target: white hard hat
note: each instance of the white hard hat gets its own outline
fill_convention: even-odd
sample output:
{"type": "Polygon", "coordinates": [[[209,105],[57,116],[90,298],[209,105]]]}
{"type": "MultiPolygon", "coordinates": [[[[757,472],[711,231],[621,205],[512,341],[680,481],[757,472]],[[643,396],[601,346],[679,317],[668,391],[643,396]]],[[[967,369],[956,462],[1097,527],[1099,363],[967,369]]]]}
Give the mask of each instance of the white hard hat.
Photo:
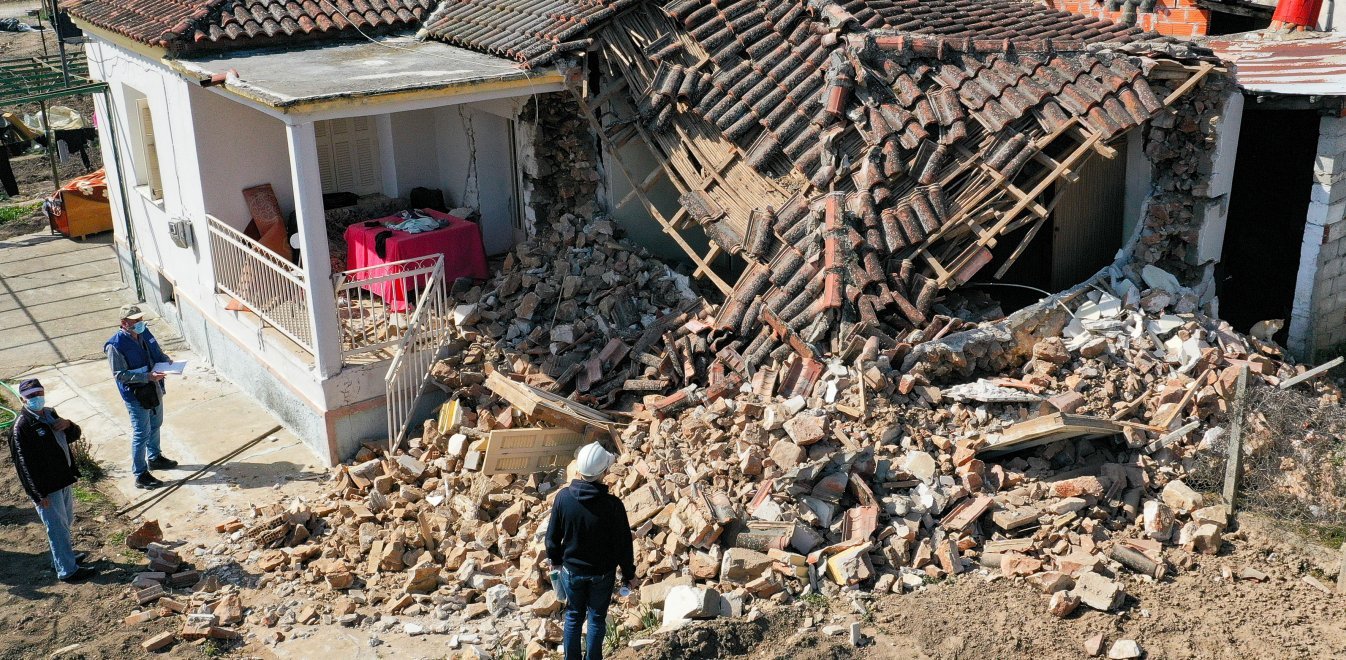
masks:
{"type": "Polygon", "coordinates": [[[602,475],[612,464],[615,460],[615,455],[609,452],[597,441],[581,448],[578,455],[576,471],[587,480],[592,481],[602,475]]]}

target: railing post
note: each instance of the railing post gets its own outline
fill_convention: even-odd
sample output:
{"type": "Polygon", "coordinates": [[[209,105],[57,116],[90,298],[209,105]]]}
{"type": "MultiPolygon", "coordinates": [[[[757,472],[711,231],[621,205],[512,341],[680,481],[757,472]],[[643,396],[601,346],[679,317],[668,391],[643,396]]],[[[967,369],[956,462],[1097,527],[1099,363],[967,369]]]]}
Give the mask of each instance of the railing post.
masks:
{"type": "Polygon", "coordinates": [[[321,181],[316,158],[316,142],[313,122],[286,124],[286,131],[291,167],[292,184],[300,243],[302,266],[308,291],[307,306],[311,323],[316,372],[323,377],[334,375],[341,370],[341,347],[333,284],[330,277],[330,257],[322,199],[321,181]]]}

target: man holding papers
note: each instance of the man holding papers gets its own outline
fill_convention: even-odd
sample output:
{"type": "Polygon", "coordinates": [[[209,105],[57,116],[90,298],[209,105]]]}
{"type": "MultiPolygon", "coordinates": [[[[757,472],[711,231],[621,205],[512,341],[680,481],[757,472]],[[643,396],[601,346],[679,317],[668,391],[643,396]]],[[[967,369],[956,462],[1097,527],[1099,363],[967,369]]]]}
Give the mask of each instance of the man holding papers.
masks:
{"type": "Polygon", "coordinates": [[[147,329],[142,309],[136,304],[122,305],[119,331],[105,343],[104,348],[120,394],[128,410],[132,427],[132,467],[138,489],[153,489],[163,484],[148,470],[153,469],[173,469],[177,463],[163,455],[160,448],[160,430],[163,418],[164,373],[158,367],[167,367],[173,362],[162,350],[154,336],[147,329]]]}

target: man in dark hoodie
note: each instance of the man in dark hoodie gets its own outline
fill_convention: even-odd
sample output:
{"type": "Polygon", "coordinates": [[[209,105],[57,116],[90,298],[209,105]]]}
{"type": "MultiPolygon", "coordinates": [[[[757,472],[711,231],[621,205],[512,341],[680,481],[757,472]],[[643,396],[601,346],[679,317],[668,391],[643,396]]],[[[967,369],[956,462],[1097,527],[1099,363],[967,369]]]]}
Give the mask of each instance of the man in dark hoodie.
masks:
{"type": "Polygon", "coordinates": [[[68,420],[60,418],[53,409],[45,406],[44,386],[36,379],[27,379],[20,384],[19,392],[25,403],[13,427],[10,451],[21,484],[36,507],[47,532],[54,567],[59,579],[66,582],[82,582],[97,573],[93,568],[78,565],[85,557],[84,553],[76,553],[72,547],[70,529],[74,521],[72,487],[79,477],[70,445],[79,440],[81,431],[79,426],[68,420]]]}
{"type": "Polygon", "coordinates": [[[596,442],[582,448],[577,459],[577,471],[580,477],[556,494],[546,535],[546,549],[553,568],[561,572],[564,592],[567,596],[564,621],[564,655],[566,660],[601,660],[606,629],[606,617],[616,579],[615,570],[620,567],[623,577],[633,589],[636,585],[632,536],[624,504],[598,481],[616,458],[596,442]],[[581,635],[586,613],[588,622],[585,653],[581,656],[581,635]]]}

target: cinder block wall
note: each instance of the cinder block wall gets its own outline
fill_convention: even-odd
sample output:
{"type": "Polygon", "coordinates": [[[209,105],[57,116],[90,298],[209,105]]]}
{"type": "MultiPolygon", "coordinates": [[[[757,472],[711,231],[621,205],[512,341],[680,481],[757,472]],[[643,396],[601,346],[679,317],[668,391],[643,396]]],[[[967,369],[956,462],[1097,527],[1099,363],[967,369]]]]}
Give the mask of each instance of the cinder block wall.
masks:
{"type": "Polygon", "coordinates": [[[1302,358],[1316,361],[1346,344],[1346,225],[1343,221],[1346,216],[1346,117],[1323,117],[1321,121],[1311,198],[1301,251],[1292,316],[1290,320],[1288,348],[1302,358]]]}
{"type": "MultiPolygon", "coordinates": [[[[1210,23],[1210,12],[1197,6],[1195,0],[1158,0],[1154,5],[1152,11],[1144,12],[1136,11],[1136,25],[1142,29],[1156,31],[1163,35],[1185,38],[1207,35],[1210,23]]],[[[1073,13],[1103,18],[1118,23],[1122,22],[1123,12],[1120,8],[1114,12],[1109,10],[1112,4],[1095,0],[1043,0],[1043,5],[1073,13]]]]}

